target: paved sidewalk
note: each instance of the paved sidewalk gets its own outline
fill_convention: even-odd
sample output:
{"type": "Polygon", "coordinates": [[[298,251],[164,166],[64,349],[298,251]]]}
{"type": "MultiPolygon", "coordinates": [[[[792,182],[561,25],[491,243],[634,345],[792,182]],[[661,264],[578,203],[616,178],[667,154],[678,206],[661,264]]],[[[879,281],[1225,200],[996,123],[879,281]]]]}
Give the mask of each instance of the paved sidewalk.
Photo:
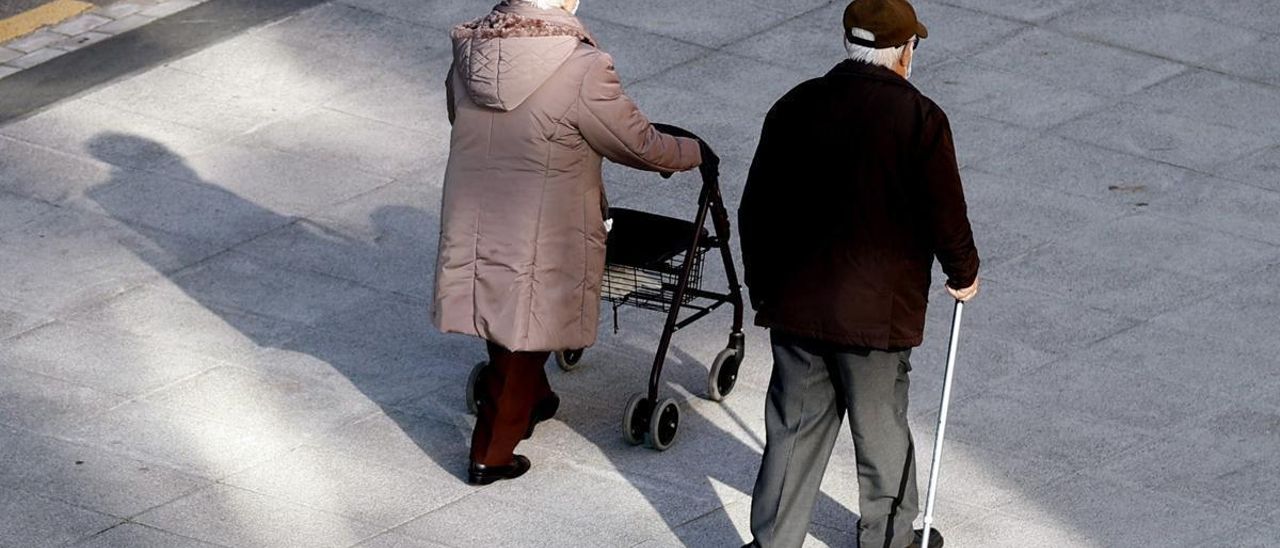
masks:
{"type": "MultiPolygon", "coordinates": [[[[484,14],[491,2],[476,0],[341,0],[328,2],[71,97],[0,127],[0,510],[0,546],[739,546],[748,536],[749,497],[763,439],[763,399],[770,368],[765,333],[751,328],[741,382],[724,405],[704,400],[707,365],[726,342],[728,314],[722,311],[677,334],[666,379],[684,414],[680,438],[665,454],[626,445],[618,432],[624,401],[644,386],[661,321],[660,315],[623,309],[617,335],[607,315],[580,371],[550,375],[565,404],[525,447],[536,466],[525,479],[475,489],[463,483],[471,419],[462,401],[467,373],[484,351],[474,340],[437,335],[427,321],[447,132],[443,88],[450,24],[484,14]]],[[[913,81],[950,113],[984,265],[984,294],[967,310],[937,519],[951,547],[998,547],[1275,546],[1280,536],[1280,337],[1280,4],[1270,1],[916,0],[932,36],[922,44],[913,81]]],[[[722,156],[726,200],[736,206],[764,113],[778,96],[840,60],[839,1],[585,0],[580,14],[616,59],[629,91],[651,117],[689,127],[709,140],[722,156]]],[[[937,295],[924,345],[914,355],[912,420],[922,464],[930,457],[950,310],[937,295]]],[[[842,439],[830,467],[808,547],[854,545],[856,479],[850,441],[842,439]]],[[[694,177],[659,178],[610,166],[606,172],[613,204],[688,217],[697,194],[694,177]]],[[[713,267],[707,284],[724,283],[713,267]]]]}
{"type": "Polygon", "coordinates": [[[76,16],[5,42],[0,42],[0,78],[4,78],[72,52],[125,33],[197,5],[208,0],[127,0],[101,5],[76,16]]]}

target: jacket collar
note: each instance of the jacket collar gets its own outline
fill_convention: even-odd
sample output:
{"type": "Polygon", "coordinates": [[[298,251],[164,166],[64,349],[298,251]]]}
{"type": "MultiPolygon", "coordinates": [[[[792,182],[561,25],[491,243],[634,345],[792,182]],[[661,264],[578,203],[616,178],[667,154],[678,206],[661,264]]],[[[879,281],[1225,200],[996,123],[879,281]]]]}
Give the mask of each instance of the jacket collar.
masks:
{"type": "Polygon", "coordinates": [[[917,89],[906,79],[889,69],[878,65],[850,60],[844,60],[827,73],[827,77],[856,77],[882,81],[915,90],[917,89]]]}
{"type": "Polygon", "coordinates": [[[554,25],[566,27],[579,31],[586,37],[589,44],[595,47],[600,48],[598,40],[586,28],[578,17],[563,10],[556,9],[544,10],[529,2],[521,0],[505,0],[494,7],[494,11],[516,15],[529,18],[542,20],[554,25]]]}

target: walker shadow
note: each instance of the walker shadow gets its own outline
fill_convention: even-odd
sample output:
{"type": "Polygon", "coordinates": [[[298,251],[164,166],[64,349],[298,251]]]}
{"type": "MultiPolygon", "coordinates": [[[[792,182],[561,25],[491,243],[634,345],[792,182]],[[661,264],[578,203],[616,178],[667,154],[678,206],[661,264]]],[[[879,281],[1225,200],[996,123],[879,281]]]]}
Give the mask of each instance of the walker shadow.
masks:
{"type": "MultiPolygon", "coordinates": [[[[262,265],[277,277],[263,280],[231,271],[232,280],[188,275],[212,261],[227,260],[227,251],[185,269],[170,272],[160,267],[164,253],[178,253],[176,240],[152,241],[160,249],[132,250],[191,298],[260,347],[307,355],[330,367],[381,409],[428,458],[459,480],[465,482],[470,422],[463,400],[469,364],[484,357],[483,345],[471,339],[438,335],[430,325],[425,297],[380,290],[371,302],[347,306],[306,324],[254,310],[254,299],[272,292],[272,301],[306,303],[325,288],[308,285],[317,282],[361,285],[362,280],[345,280],[328,273],[306,270],[293,254],[324,258],[354,258],[379,264],[405,260],[402,254],[412,254],[411,263],[428,283],[434,270],[434,241],[438,225],[437,214],[409,206],[380,206],[370,216],[377,233],[417,234],[419,246],[386,246],[341,234],[300,217],[292,217],[261,206],[200,177],[178,156],[161,144],[131,135],[103,134],[91,141],[90,150],[105,161],[106,151],[123,149],[146,150],[181,178],[151,197],[107,192],[113,186],[130,184],[138,172],[117,168],[111,181],[86,193],[107,213],[130,225],[140,208],[161,207],[146,200],[179,200],[183,216],[170,230],[189,234],[208,227],[233,250],[262,237],[287,232],[287,245],[279,249],[283,255],[267,258],[230,251],[239,260],[262,265]],[[243,237],[234,237],[237,228],[224,225],[238,222],[258,227],[243,237]]],[[[742,542],[729,516],[722,511],[693,516],[670,502],[673,486],[695,500],[718,499],[715,482],[750,495],[760,457],[760,451],[683,405],[682,450],[713,448],[694,470],[662,464],[676,457],[624,445],[617,429],[602,426],[617,423],[623,409],[600,409],[605,419],[575,423],[574,408],[581,412],[591,404],[581,403],[592,395],[580,376],[552,373],[552,386],[566,398],[562,413],[566,425],[600,448],[614,468],[639,491],[683,544],[736,546],[742,542]],[[702,439],[696,442],[688,433],[696,431],[702,439]]],[[[705,380],[706,365],[673,345],[666,381],[695,387],[705,380]]],[[[602,339],[611,352],[622,352],[628,362],[649,365],[654,351],[602,339]]],[[[858,516],[824,493],[817,512],[836,516],[852,530],[858,516]]],[[[635,377],[615,382],[642,389],[649,369],[637,367],[601,373],[635,377]]],[[[831,545],[843,545],[851,538],[834,529],[820,528],[813,535],[831,545]]],[[[287,369],[286,375],[324,375],[313,364],[310,370],[287,369]]],[[[256,364],[272,374],[273,364],[256,364]]]]}

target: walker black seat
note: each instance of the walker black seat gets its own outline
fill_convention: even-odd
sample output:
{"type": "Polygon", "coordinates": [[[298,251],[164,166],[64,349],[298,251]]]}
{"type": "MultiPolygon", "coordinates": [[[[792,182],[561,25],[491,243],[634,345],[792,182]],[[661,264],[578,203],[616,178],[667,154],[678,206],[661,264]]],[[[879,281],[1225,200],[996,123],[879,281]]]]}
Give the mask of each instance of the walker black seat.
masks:
{"type": "MultiPolygon", "coordinates": [[[[620,208],[610,208],[610,217],[613,223],[608,238],[606,263],[652,270],[665,270],[671,259],[688,251],[694,234],[695,223],[688,221],[646,212],[620,208]]],[[[700,227],[700,247],[713,247],[715,243],[705,227],[700,227]]]]}

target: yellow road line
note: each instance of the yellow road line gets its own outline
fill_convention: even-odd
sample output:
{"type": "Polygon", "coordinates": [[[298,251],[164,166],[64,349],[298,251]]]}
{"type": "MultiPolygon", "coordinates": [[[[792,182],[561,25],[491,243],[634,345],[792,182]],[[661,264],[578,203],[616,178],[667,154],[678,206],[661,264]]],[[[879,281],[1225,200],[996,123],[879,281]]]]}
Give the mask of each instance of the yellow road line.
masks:
{"type": "Polygon", "coordinates": [[[77,0],[55,0],[41,6],[0,21],[0,43],[28,34],[42,27],[57,24],[92,8],[92,4],[77,0]]]}

